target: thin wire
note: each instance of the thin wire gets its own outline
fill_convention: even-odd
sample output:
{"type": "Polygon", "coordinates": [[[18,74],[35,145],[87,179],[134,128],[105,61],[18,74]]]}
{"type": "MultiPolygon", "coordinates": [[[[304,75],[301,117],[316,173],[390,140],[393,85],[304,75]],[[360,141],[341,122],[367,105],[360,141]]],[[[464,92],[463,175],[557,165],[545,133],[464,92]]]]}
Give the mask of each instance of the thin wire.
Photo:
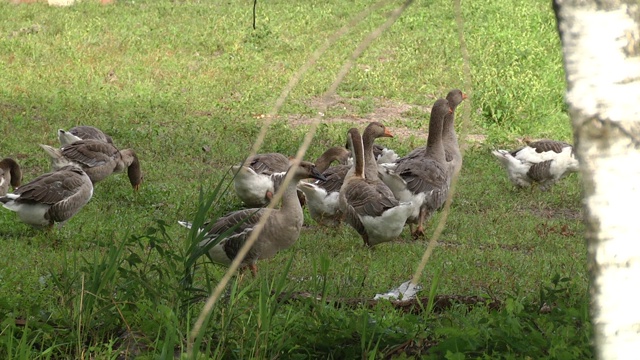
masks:
{"type": "MultiPolygon", "coordinates": [[[[190,334],[188,344],[188,353],[191,358],[195,339],[227,284],[239,266],[242,260],[257,239],[274,207],[279,202],[299,163],[311,142],[320,121],[321,115],[317,115],[313,120],[309,130],[302,144],[297,153],[291,169],[287,174],[281,186],[272,199],[264,214],[239,252],[230,265],[227,271],[206,302],[190,334]]],[[[252,155],[256,152],[264,139],[271,118],[279,111],[291,90],[300,80],[305,72],[313,65],[326,49],[340,37],[347,33],[349,29],[355,26],[374,10],[380,8],[388,1],[384,0],[361,12],[351,22],[340,29],[329,38],[323,47],[314,52],[308,62],[304,64],[292,78],[281,94],[263,127],[252,149],[252,155]]],[[[386,22],[372,32],[363,40],[340,70],[335,80],[324,94],[322,99],[327,99],[333,95],[355,61],[370,44],[395,22],[406,8],[414,1],[408,0],[405,3],[392,12],[386,22]]]]}
{"type": "MultiPolygon", "coordinates": [[[[462,13],[460,0],[453,0],[455,13],[458,35],[463,62],[464,84],[468,98],[464,105],[463,109],[461,138],[463,145],[460,149],[461,153],[461,158],[464,159],[464,154],[467,147],[466,135],[470,126],[470,120],[472,93],[472,89],[470,65],[468,49],[464,37],[464,21],[462,17],[462,13]]],[[[411,284],[417,284],[423,272],[425,267],[437,244],[439,238],[446,225],[453,197],[455,192],[459,177],[459,170],[453,176],[446,201],[440,219],[423,255],[421,261],[416,270],[411,280],[411,284]]]]}

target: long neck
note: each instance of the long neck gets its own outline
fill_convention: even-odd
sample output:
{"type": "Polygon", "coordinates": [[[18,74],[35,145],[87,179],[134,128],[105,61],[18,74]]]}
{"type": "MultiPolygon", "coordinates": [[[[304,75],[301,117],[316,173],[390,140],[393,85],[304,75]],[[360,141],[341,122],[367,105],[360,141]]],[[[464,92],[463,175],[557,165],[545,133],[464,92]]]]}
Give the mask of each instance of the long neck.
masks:
{"type": "Polygon", "coordinates": [[[455,113],[445,115],[444,122],[442,134],[442,138],[443,144],[445,151],[454,151],[459,147],[458,143],[458,139],[456,134],[454,125],[455,113]]]}
{"type": "Polygon", "coordinates": [[[365,178],[372,180],[378,178],[377,169],[377,163],[373,151],[373,147],[375,139],[371,134],[365,131],[364,135],[362,137],[365,164],[364,169],[365,174],[365,178]]]}
{"type": "Polygon", "coordinates": [[[443,128],[442,117],[436,116],[432,116],[430,120],[429,133],[427,143],[426,152],[427,156],[439,162],[444,163],[445,159],[445,155],[443,146],[442,141],[442,134],[443,128]]]}
{"type": "Polygon", "coordinates": [[[302,209],[297,194],[297,185],[300,179],[299,177],[294,176],[289,183],[285,189],[282,197],[282,201],[281,212],[285,211],[284,212],[289,215],[298,214],[302,214],[302,209]]]}
{"type": "Polygon", "coordinates": [[[364,172],[365,168],[365,151],[363,145],[362,138],[358,135],[353,141],[352,147],[354,152],[355,161],[354,168],[354,176],[364,178],[365,176],[364,172]]]}
{"type": "Polygon", "coordinates": [[[339,150],[335,148],[331,148],[324,152],[315,162],[315,166],[317,170],[321,173],[325,171],[330,165],[334,160],[338,160],[339,154],[339,150]]]}

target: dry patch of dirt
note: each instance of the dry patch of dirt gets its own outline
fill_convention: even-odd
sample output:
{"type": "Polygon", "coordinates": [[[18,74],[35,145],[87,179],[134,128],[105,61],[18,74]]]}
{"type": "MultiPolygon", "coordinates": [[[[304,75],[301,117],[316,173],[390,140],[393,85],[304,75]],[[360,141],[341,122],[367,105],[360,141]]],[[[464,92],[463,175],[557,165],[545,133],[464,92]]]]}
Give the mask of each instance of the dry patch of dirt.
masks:
{"type": "MultiPolygon", "coordinates": [[[[397,138],[404,139],[408,138],[412,136],[426,140],[428,136],[427,129],[428,125],[428,121],[424,120],[424,124],[419,130],[408,126],[402,126],[403,122],[416,121],[415,117],[411,117],[411,114],[429,114],[431,110],[429,106],[415,105],[396,102],[385,99],[374,99],[374,110],[364,115],[356,115],[360,112],[355,104],[365,99],[346,99],[336,95],[327,99],[319,98],[314,98],[308,101],[307,105],[317,110],[323,117],[322,121],[325,123],[338,122],[343,122],[357,125],[361,125],[376,121],[384,123],[397,138]],[[329,109],[336,109],[347,114],[336,117],[325,117],[323,113],[329,109]]],[[[287,121],[294,126],[300,126],[309,125],[314,120],[312,117],[301,115],[289,115],[287,121]]],[[[467,142],[473,144],[481,144],[486,140],[486,136],[481,134],[470,134],[465,137],[467,142]]]]}

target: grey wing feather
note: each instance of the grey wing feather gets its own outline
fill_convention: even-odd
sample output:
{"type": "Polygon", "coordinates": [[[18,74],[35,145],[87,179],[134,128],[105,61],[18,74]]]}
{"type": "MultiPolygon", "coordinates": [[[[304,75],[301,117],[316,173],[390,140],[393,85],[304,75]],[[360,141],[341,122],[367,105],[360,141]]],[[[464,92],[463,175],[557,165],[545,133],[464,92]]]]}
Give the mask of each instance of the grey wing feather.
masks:
{"type": "Polygon", "coordinates": [[[58,171],[41,175],[29,183],[18,188],[14,193],[19,194],[19,201],[32,202],[36,202],[51,205],[64,200],[69,197],[78,192],[81,186],[85,184],[84,173],[78,169],[63,168],[58,171]]]}
{"type": "MultiPolygon", "coordinates": [[[[233,212],[223,217],[219,218],[208,233],[207,237],[214,238],[237,225],[233,232],[224,238],[220,243],[223,248],[225,253],[229,259],[234,259],[244,244],[265,211],[265,209],[246,209],[233,212]]],[[[243,260],[243,264],[248,264],[256,261],[259,256],[259,252],[258,247],[254,244],[243,260]]]]}
{"type": "Polygon", "coordinates": [[[113,144],[112,138],[100,130],[92,126],[78,126],[69,130],[69,134],[70,133],[84,140],[92,139],[109,143],[113,144]]]}
{"type": "Polygon", "coordinates": [[[552,177],[550,172],[550,168],[553,160],[549,160],[534,164],[528,169],[527,176],[533,180],[539,182],[546,180],[552,177]]]}
{"type": "Polygon", "coordinates": [[[113,145],[96,140],[81,140],[66,146],[61,150],[64,157],[85,167],[95,167],[103,165],[111,161],[119,156],[119,152],[113,145]]]}
{"type": "Polygon", "coordinates": [[[285,156],[281,154],[277,153],[269,153],[267,154],[258,154],[251,158],[248,162],[250,167],[253,168],[256,173],[263,174],[269,174],[281,172],[286,172],[288,169],[290,164],[289,159],[285,156]]]}
{"type": "Polygon", "coordinates": [[[347,165],[339,165],[328,168],[321,174],[326,177],[327,180],[319,180],[314,183],[329,192],[338,192],[342,186],[345,178],[351,166],[347,165]]]}
{"type": "Polygon", "coordinates": [[[377,183],[364,179],[355,179],[350,182],[345,190],[345,197],[348,203],[355,211],[358,215],[365,216],[379,216],[389,209],[398,206],[399,202],[393,196],[384,184],[377,183]]]}
{"type": "Polygon", "coordinates": [[[572,145],[565,142],[558,141],[552,140],[540,140],[538,141],[528,143],[529,146],[535,149],[537,153],[547,152],[548,151],[552,151],[556,153],[561,153],[564,148],[572,145]]]}

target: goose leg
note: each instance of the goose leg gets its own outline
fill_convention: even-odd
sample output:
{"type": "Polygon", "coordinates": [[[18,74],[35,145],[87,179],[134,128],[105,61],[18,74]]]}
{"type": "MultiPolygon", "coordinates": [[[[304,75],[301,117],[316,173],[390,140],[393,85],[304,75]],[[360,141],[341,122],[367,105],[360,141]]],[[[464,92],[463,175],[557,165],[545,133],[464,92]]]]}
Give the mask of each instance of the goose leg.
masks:
{"type": "Polygon", "coordinates": [[[427,215],[426,209],[422,208],[420,210],[418,221],[417,229],[413,232],[412,233],[414,240],[418,239],[419,237],[424,236],[424,230],[423,225],[427,215]]]}
{"type": "Polygon", "coordinates": [[[364,242],[365,246],[370,247],[371,247],[370,243],[369,242],[368,235],[365,233],[361,235],[364,242]]]}
{"type": "Polygon", "coordinates": [[[248,266],[254,278],[257,277],[257,265],[254,263],[249,265],[248,266]]]}

